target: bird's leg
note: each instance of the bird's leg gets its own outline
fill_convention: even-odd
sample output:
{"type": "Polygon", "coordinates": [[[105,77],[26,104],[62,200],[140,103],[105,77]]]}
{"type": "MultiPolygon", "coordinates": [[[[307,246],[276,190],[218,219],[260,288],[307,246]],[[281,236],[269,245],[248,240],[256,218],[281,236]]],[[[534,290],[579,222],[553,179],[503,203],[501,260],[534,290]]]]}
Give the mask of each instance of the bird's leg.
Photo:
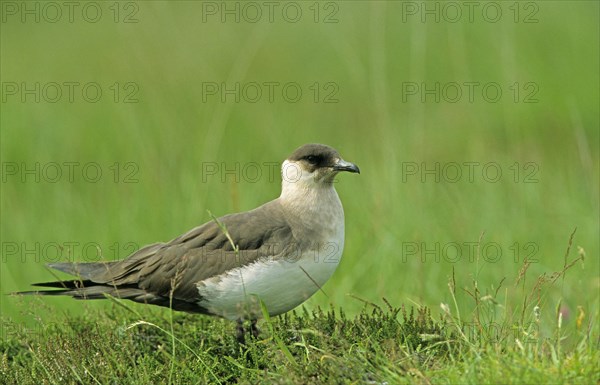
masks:
{"type": "Polygon", "coordinates": [[[241,318],[237,320],[236,331],[236,338],[239,344],[245,344],[246,340],[246,333],[249,331],[253,338],[258,338],[260,331],[257,325],[257,319],[255,318],[250,319],[250,326],[247,330],[244,325],[245,319],[241,318]]]}
{"type": "Polygon", "coordinates": [[[236,338],[239,344],[245,344],[245,335],[244,322],[243,318],[241,318],[237,320],[236,334],[236,338]]]}
{"type": "Polygon", "coordinates": [[[260,331],[257,326],[257,320],[256,318],[252,318],[251,321],[250,331],[252,335],[254,338],[258,338],[260,331]]]}

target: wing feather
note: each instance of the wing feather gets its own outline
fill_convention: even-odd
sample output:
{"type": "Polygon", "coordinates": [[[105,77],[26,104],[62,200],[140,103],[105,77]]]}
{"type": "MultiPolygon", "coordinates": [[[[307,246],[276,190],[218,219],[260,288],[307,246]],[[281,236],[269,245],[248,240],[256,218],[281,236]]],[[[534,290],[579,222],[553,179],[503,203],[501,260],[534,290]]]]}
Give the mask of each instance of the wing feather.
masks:
{"type": "MultiPolygon", "coordinates": [[[[58,263],[48,265],[53,268],[79,277],[85,284],[85,288],[70,287],[62,293],[76,297],[99,298],[99,293],[107,293],[139,302],[143,302],[166,306],[173,287],[173,308],[188,311],[204,311],[193,307],[201,300],[196,284],[206,279],[215,277],[235,268],[250,264],[260,259],[280,257],[286,247],[295,243],[293,234],[277,199],[251,211],[224,216],[218,219],[226,228],[239,251],[235,252],[225,233],[214,221],[207,222],[166,243],[158,243],[146,246],[121,261],[101,263],[58,263]]],[[[48,282],[48,286],[57,288],[57,283],[48,282]]]]}

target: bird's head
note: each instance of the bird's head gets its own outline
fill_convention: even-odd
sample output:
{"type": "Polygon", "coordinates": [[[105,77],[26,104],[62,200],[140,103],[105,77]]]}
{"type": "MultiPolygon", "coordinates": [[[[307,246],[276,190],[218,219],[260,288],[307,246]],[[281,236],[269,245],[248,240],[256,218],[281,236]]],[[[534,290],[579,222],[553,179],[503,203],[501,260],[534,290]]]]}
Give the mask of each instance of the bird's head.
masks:
{"type": "Polygon", "coordinates": [[[334,149],[328,146],[321,144],[306,144],[297,149],[283,162],[281,171],[282,177],[283,191],[290,188],[297,191],[309,188],[330,187],[336,175],[340,172],[345,171],[355,173],[360,173],[358,166],[342,159],[338,152],[334,149]]]}

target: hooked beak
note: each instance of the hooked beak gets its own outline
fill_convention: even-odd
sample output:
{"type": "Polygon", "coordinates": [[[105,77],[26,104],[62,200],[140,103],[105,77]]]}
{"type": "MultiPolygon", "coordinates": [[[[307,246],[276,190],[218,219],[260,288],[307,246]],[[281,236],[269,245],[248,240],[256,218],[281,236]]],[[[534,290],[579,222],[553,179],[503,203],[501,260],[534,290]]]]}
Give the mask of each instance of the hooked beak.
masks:
{"type": "Polygon", "coordinates": [[[339,159],[335,164],[334,163],[333,170],[340,172],[338,171],[345,171],[360,174],[360,170],[358,166],[350,162],[344,161],[343,159],[339,159]]]}

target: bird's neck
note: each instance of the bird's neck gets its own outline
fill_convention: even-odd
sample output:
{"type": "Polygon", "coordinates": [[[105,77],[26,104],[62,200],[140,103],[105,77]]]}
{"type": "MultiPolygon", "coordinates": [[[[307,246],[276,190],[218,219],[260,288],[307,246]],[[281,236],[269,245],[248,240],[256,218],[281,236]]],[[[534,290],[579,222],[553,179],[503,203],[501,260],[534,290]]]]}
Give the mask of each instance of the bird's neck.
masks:
{"type": "Polygon", "coordinates": [[[303,180],[293,182],[288,182],[284,181],[282,184],[282,191],[279,199],[289,216],[288,220],[302,225],[317,231],[331,230],[333,232],[343,231],[344,221],[344,214],[341,202],[333,184],[319,184],[307,183],[303,180]]]}

